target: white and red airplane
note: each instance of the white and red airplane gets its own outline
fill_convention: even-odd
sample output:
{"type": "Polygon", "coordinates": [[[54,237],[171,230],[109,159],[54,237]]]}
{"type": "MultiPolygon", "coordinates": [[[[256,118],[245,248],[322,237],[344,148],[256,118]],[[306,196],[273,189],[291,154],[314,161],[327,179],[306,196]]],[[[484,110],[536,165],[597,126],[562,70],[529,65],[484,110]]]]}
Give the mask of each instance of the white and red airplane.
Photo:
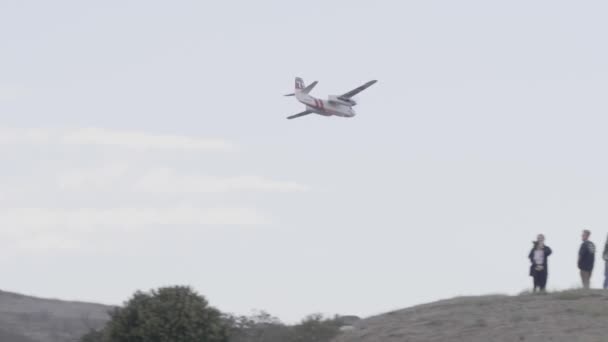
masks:
{"type": "Polygon", "coordinates": [[[370,81],[361,86],[341,95],[330,95],[327,100],[318,99],[310,95],[309,92],[315,87],[318,82],[316,81],[305,87],[304,81],[299,77],[295,77],[295,92],[284,96],[295,96],[297,100],[306,106],[306,110],[300,113],[287,117],[287,119],[292,119],[314,113],[326,116],[352,117],[356,115],[355,111],[351,108],[357,104],[352,98],[354,96],[377,82],[377,80],[370,81]]]}

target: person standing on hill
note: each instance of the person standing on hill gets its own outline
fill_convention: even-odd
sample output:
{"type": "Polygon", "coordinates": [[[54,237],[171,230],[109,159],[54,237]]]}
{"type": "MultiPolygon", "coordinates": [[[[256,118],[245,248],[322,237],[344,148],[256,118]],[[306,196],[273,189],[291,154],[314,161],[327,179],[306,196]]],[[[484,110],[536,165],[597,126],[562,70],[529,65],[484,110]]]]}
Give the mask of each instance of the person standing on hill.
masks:
{"type": "Polygon", "coordinates": [[[605,277],[604,281],[603,286],[604,289],[608,289],[608,236],[607,239],[605,243],[603,254],[603,258],[605,262],[605,271],[604,275],[605,277]]]}
{"type": "Polygon", "coordinates": [[[545,238],[543,234],[539,234],[536,241],[533,241],[533,246],[528,256],[531,262],[530,270],[530,274],[533,278],[533,292],[537,292],[537,287],[540,292],[544,293],[545,291],[548,275],[548,258],[552,253],[551,248],[545,245],[544,242],[545,238]]]}
{"type": "Polygon", "coordinates": [[[582,237],[582,243],[579,250],[578,261],[578,267],[580,271],[580,274],[583,285],[583,288],[588,289],[590,288],[590,280],[594,266],[595,256],[595,245],[589,239],[591,232],[588,230],[583,230],[582,237]]]}

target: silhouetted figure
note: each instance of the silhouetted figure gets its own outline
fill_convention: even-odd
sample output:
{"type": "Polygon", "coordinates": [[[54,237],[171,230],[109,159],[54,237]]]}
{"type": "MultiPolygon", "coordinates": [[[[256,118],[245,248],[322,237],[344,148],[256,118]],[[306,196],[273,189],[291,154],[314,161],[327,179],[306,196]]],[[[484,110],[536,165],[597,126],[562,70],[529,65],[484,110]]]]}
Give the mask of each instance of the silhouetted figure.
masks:
{"type": "Polygon", "coordinates": [[[606,289],[608,289],[608,236],[607,239],[605,243],[603,254],[603,258],[605,262],[605,267],[603,288],[606,289]]]}
{"type": "Polygon", "coordinates": [[[536,241],[533,241],[533,247],[528,255],[531,262],[530,270],[530,274],[533,278],[533,292],[539,291],[544,293],[545,291],[548,275],[548,258],[552,253],[552,249],[544,244],[545,239],[543,234],[539,234],[536,241]]]}
{"type": "Polygon", "coordinates": [[[588,240],[591,233],[589,230],[583,230],[582,237],[583,241],[579,250],[578,263],[578,267],[580,271],[581,279],[583,284],[583,288],[588,289],[590,288],[590,280],[594,266],[595,256],[595,246],[592,242],[588,240]]]}

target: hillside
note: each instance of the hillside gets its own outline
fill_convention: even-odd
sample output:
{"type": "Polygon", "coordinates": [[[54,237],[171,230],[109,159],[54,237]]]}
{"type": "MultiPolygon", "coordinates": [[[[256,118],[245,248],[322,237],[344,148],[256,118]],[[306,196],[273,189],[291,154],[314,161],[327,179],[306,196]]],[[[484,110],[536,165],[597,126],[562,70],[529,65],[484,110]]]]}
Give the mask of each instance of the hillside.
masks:
{"type": "Polygon", "coordinates": [[[543,341],[566,342],[608,342],[608,291],[595,290],[591,291],[573,290],[543,295],[460,297],[387,313],[362,320],[356,323],[354,329],[340,335],[334,342],[425,342],[441,341],[484,342],[543,341]]]}
{"type": "Polygon", "coordinates": [[[5,342],[63,342],[74,341],[92,328],[100,328],[108,319],[107,311],[112,308],[105,305],[37,298],[13,293],[0,291],[0,341],[5,342]]]}

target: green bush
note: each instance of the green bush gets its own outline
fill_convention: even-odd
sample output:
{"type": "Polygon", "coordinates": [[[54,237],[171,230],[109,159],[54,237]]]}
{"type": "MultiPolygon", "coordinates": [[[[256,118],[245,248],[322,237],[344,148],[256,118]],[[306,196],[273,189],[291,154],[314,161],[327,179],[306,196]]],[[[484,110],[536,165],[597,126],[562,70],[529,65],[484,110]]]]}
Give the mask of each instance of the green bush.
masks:
{"type": "Polygon", "coordinates": [[[227,333],[220,313],[217,309],[210,307],[206,299],[188,287],[175,286],[162,288],[148,292],[137,291],[130,300],[126,302],[124,306],[116,309],[110,313],[111,318],[102,332],[91,332],[82,338],[80,342],[227,342],[227,333]]]}

